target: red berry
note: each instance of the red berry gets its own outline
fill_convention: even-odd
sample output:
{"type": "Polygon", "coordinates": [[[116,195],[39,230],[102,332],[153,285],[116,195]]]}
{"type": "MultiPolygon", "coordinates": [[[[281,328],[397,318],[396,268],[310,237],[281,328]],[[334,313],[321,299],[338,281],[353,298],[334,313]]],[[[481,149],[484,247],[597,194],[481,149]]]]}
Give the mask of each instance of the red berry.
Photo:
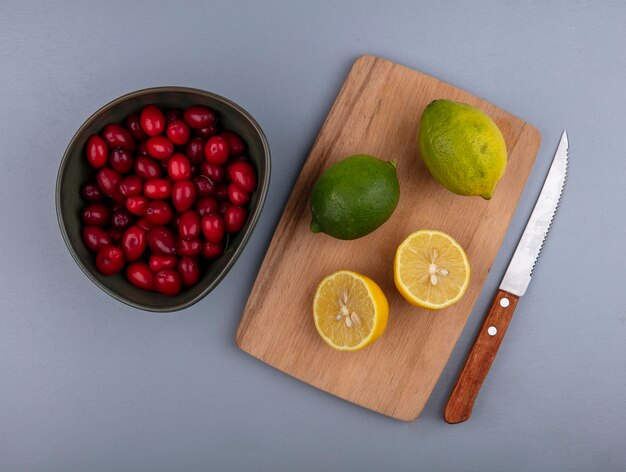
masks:
{"type": "Polygon", "coordinates": [[[177,238],[176,243],[176,251],[178,255],[183,256],[193,256],[199,254],[202,248],[202,241],[199,239],[185,240],[181,238],[177,238]]]}
{"type": "Polygon", "coordinates": [[[81,188],[81,195],[84,200],[91,202],[97,202],[101,201],[104,197],[104,195],[96,183],[85,183],[81,188]]]}
{"type": "Polygon", "coordinates": [[[157,178],[161,176],[161,167],[159,163],[153,159],[147,156],[140,156],[135,160],[134,171],[139,177],[143,179],[150,179],[157,178]]]}
{"type": "Polygon", "coordinates": [[[185,145],[188,141],[190,137],[190,130],[188,125],[184,121],[180,120],[175,120],[168,124],[166,133],[168,138],[176,145],[180,146],[185,145]]]}
{"type": "Polygon", "coordinates": [[[228,159],[229,153],[228,142],[223,137],[219,136],[212,136],[207,142],[204,150],[205,154],[205,158],[209,163],[221,165],[225,163],[228,159]]]}
{"type": "Polygon", "coordinates": [[[224,178],[224,169],[221,165],[213,164],[206,162],[202,162],[200,165],[200,170],[201,174],[206,176],[210,178],[215,184],[222,182],[224,178]]]}
{"type": "Polygon", "coordinates": [[[186,148],[186,154],[189,159],[192,163],[199,164],[205,161],[204,151],[206,140],[200,137],[195,137],[188,141],[186,148]]]}
{"type": "Polygon", "coordinates": [[[110,222],[111,212],[109,208],[101,203],[92,203],[84,208],[81,215],[83,223],[86,225],[105,226],[110,222]]]}
{"type": "Polygon", "coordinates": [[[151,255],[149,259],[149,266],[152,271],[157,272],[164,269],[173,269],[177,267],[178,258],[175,256],[151,255]]]}
{"type": "Polygon", "coordinates": [[[126,197],[136,196],[141,194],[143,189],[143,182],[139,176],[135,175],[130,175],[123,178],[118,185],[118,189],[121,194],[126,197]]]}
{"type": "Polygon", "coordinates": [[[148,136],[141,127],[140,118],[137,114],[131,114],[126,118],[125,122],[125,126],[135,141],[139,142],[144,141],[148,138],[148,136]]]}
{"type": "Polygon", "coordinates": [[[241,137],[237,134],[231,131],[225,131],[220,134],[228,143],[228,145],[231,155],[236,156],[241,154],[245,152],[245,144],[241,137]]]}
{"type": "Polygon", "coordinates": [[[127,198],[125,202],[125,205],[128,211],[137,216],[143,216],[145,213],[148,205],[150,201],[147,197],[140,195],[135,195],[127,198]]]}
{"type": "Polygon", "coordinates": [[[217,134],[217,127],[215,125],[208,127],[194,130],[195,135],[199,137],[208,138],[209,138],[217,134]]]}
{"type": "Polygon", "coordinates": [[[173,214],[172,210],[169,204],[162,201],[154,200],[149,203],[146,208],[144,215],[147,221],[151,224],[155,226],[162,226],[168,224],[172,220],[173,214]]]}
{"type": "Polygon", "coordinates": [[[172,180],[176,181],[189,180],[191,176],[191,165],[188,159],[183,154],[177,153],[172,156],[168,161],[168,174],[172,180]]]}
{"type": "Polygon", "coordinates": [[[146,143],[146,148],[149,155],[154,158],[161,160],[171,157],[174,152],[174,144],[167,138],[163,136],[155,136],[148,139],[146,143]]]}
{"type": "Polygon", "coordinates": [[[172,192],[172,185],[170,181],[166,179],[159,178],[157,179],[152,179],[148,180],[144,183],[143,190],[144,195],[152,199],[163,200],[169,198],[172,192]]]}
{"type": "Polygon", "coordinates": [[[186,109],[183,116],[184,121],[193,129],[200,129],[212,126],[217,122],[217,115],[215,111],[207,107],[199,105],[195,105],[186,109]]]}
{"type": "Polygon", "coordinates": [[[90,165],[95,168],[100,168],[106,165],[108,157],[108,146],[104,139],[98,135],[93,135],[88,138],[86,145],[86,156],[90,165]]]}
{"type": "Polygon", "coordinates": [[[106,245],[101,247],[96,257],[96,268],[104,275],[112,275],[121,271],[124,265],[125,261],[124,255],[121,249],[112,245],[106,245]]]}
{"type": "Polygon", "coordinates": [[[222,242],[218,243],[205,242],[202,246],[202,250],[201,253],[204,258],[211,260],[215,259],[223,253],[224,247],[222,242]]]}
{"type": "Polygon", "coordinates": [[[126,271],[127,280],[133,285],[143,290],[152,291],[155,289],[154,274],[148,265],[142,262],[134,262],[129,264],[126,271]]]}
{"type": "Polygon", "coordinates": [[[150,136],[156,136],[162,133],[165,128],[165,117],[158,107],[151,105],[147,105],[142,111],[140,117],[141,128],[150,136]]]}
{"type": "Polygon", "coordinates": [[[111,225],[115,228],[122,230],[126,230],[130,226],[131,226],[134,220],[133,214],[126,209],[127,208],[122,207],[113,211],[111,219],[111,225]]]}
{"type": "Polygon", "coordinates": [[[106,196],[111,197],[118,193],[118,186],[122,178],[120,174],[112,169],[106,167],[99,170],[96,175],[96,179],[99,187],[106,196]]]}
{"type": "Polygon", "coordinates": [[[195,187],[196,195],[199,197],[206,197],[212,195],[215,189],[215,184],[211,180],[211,179],[204,175],[199,175],[191,179],[195,187]]]}
{"type": "Polygon", "coordinates": [[[218,212],[218,206],[217,202],[214,198],[210,197],[206,197],[197,200],[195,206],[196,210],[200,216],[204,216],[205,214],[216,213],[218,212]]]}
{"type": "Polygon", "coordinates": [[[111,151],[109,158],[110,165],[113,169],[121,174],[125,174],[129,172],[133,169],[134,161],[132,155],[128,150],[121,148],[116,148],[111,151]]]}
{"type": "Polygon", "coordinates": [[[102,136],[107,143],[111,148],[119,147],[127,150],[131,152],[135,151],[135,144],[130,133],[123,127],[117,124],[112,123],[105,126],[102,136]]]}
{"type": "Polygon", "coordinates": [[[196,189],[193,182],[186,180],[188,181],[180,181],[174,183],[171,196],[172,202],[177,211],[183,212],[192,207],[196,197],[196,189]]]}
{"type": "Polygon", "coordinates": [[[150,228],[147,235],[148,246],[154,253],[168,256],[172,256],[176,254],[176,244],[174,236],[170,230],[161,226],[150,228]]]}
{"type": "Polygon", "coordinates": [[[208,242],[217,243],[221,242],[225,235],[225,226],[223,218],[219,215],[215,214],[210,214],[202,217],[201,224],[202,228],[202,232],[205,238],[208,242]]]}
{"type": "Polygon", "coordinates": [[[171,269],[165,269],[158,272],[155,276],[155,287],[157,291],[165,295],[172,296],[177,295],[180,291],[182,287],[182,281],[179,273],[171,269]]]}
{"type": "Polygon", "coordinates": [[[246,209],[238,206],[231,206],[227,208],[224,214],[224,219],[226,231],[227,233],[231,234],[239,232],[245,224],[247,217],[247,213],[246,209]]]}
{"type": "Polygon", "coordinates": [[[226,183],[222,183],[217,185],[213,193],[214,198],[219,201],[224,201],[228,200],[228,186],[226,183]]]}
{"type": "Polygon", "coordinates": [[[155,226],[149,222],[145,217],[140,217],[136,222],[136,226],[138,226],[147,231],[153,227],[155,226]]]}
{"type": "Polygon", "coordinates": [[[143,254],[147,246],[146,231],[140,227],[136,226],[132,226],[126,230],[122,240],[122,247],[126,260],[131,261],[139,259],[143,254]]]}
{"type": "Polygon", "coordinates": [[[98,252],[103,246],[111,244],[111,238],[108,233],[98,226],[85,226],[82,232],[83,240],[85,244],[90,250],[94,252],[98,252]]]}
{"type": "Polygon", "coordinates": [[[173,108],[171,109],[166,110],[165,115],[167,125],[168,124],[174,121],[178,120],[182,120],[183,116],[183,112],[181,109],[173,108]]]}
{"type": "Polygon", "coordinates": [[[183,257],[179,260],[177,269],[180,276],[182,280],[182,284],[187,287],[195,285],[199,281],[200,277],[200,268],[198,263],[196,259],[192,257],[183,257]]]}
{"type": "Polygon", "coordinates": [[[250,200],[250,194],[240,188],[234,183],[230,183],[228,186],[228,197],[231,202],[235,205],[242,206],[247,204],[250,200]]]}
{"type": "Polygon", "coordinates": [[[181,238],[187,240],[197,239],[200,233],[200,228],[201,220],[200,216],[197,212],[192,210],[188,210],[180,216],[178,223],[178,232],[181,238]]]}
{"type": "Polygon", "coordinates": [[[252,165],[247,162],[240,162],[235,162],[229,165],[227,169],[227,173],[229,180],[245,191],[250,193],[256,189],[257,185],[257,176],[256,171],[252,165]]]}

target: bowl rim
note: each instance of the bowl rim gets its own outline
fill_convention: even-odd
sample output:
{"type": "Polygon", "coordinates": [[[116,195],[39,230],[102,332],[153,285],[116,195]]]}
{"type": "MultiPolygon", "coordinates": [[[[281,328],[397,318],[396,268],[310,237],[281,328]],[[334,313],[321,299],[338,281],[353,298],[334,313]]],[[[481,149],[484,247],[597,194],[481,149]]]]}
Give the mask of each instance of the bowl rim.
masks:
{"type": "Polygon", "coordinates": [[[257,224],[264,206],[269,187],[271,176],[271,155],[268,141],[261,127],[251,114],[238,104],[229,99],[218,94],[201,89],[182,86],[160,86],[146,88],[127,93],[107,103],[90,115],[73,135],[64,152],[58,169],[55,190],[55,202],[57,221],[64,241],[74,261],[86,276],[99,288],[113,298],[131,307],[151,312],[168,313],[176,312],[189,307],[200,301],[207,295],[220,283],[237,261],[247,244],[257,224]],[[130,300],[114,291],[99,281],[85,265],[76,252],[70,240],[64,224],[64,215],[61,203],[61,185],[66,168],[69,162],[70,151],[84,130],[103,113],[117,106],[122,102],[143,96],[149,93],[171,93],[169,92],[201,94],[234,109],[247,119],[261,139],[264,155],[266,177],[258,190],[258,204],[249,217],[250,223],[242,238],[241,242],[222,269],[205,289],[194,297],[186,301],[170,306],[150,306],[130,300]]]}

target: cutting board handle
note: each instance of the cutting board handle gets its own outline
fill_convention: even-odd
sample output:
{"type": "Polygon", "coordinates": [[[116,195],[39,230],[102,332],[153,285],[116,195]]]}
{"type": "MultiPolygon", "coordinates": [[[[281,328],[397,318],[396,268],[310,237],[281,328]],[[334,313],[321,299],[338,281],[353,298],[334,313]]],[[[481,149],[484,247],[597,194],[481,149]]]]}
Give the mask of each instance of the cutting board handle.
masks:
{"type": "Polygon", "coordinates": [[[492,364],[511,319],[518,301],[519,297],[502,290],[499,290],[493,300],[490,310],[485,318],[475,341],[469,353],[463,368],[452,391],[444,411],[444,417],[445,421],[452,424],[466,421],[470,417],[475,400],[492,364]]]}

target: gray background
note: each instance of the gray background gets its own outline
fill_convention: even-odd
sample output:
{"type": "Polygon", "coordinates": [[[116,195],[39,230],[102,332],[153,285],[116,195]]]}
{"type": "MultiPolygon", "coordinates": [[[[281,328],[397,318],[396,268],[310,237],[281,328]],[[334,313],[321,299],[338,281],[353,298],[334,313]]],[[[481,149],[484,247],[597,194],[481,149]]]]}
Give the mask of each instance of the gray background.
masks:
{"type": "Polygon", "coordinates": [[[626,312],[623,299],[626,227],[624,205],[626,113],[626,3],[569,1],[551,2],[353,2],[178,2],[3,2],[0,6],[0,135],[2,171],[0,175],[0,471],[332,470],[533,471],[626,471],[626,312]],[[543,143],[514,220],[471,318],[421,418],[405,424],[372,413],[302,384],[240,352],[234,344],[235,328],[292,184],[354,58],[365,53],[378,54],[442,79],[487,99],[536,125],[543,134],[543,143]],[[269,138],[273,154],[273,183],[258,227],[237,265],[214,292],[189,310],[171,315],[150,314],[126,307],[99,291],[77,268],[63,245],[52,204],[57,166],[71,135],[94,110],[121,94],[146,86],[189,85],[218,92],[242,104],[259,120],[269,138]],[[452,427],[443,422],[441,410],[535,200],[563,127],[570,131],[570,172],[566,194],[528,292],[522,301],[469,422],[452,427]]]}

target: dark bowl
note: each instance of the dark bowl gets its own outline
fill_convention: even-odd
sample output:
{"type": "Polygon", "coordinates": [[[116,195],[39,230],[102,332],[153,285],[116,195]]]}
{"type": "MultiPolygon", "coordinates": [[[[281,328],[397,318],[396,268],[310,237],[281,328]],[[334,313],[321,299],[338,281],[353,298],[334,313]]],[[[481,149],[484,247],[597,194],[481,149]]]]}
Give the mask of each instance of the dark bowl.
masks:
{"type": "Polygon", "coordinates": [[[248,241],[259,218],[269,185],[270,175],[270,151],[265,135],[253,117],[240,106],[225,98],[207,91],[183,87],[156,87],[132,92],[114,100],[103,107],[86,120],[69,143],[60,165],[56,186],[56,206],[57,216],[62,235],[70,253],[80,268],[99,288],[121,302],[140,309],[157,312],[169,312],[183,309],[197,302],[213,290],[233,266],[248,241]],[[107,123],[122,123],[127,115],[138,112],[147,104],[154,104],[163,108],[184,108],[197,104],[205,105],[217,111],[225,128],[235,131],[246,141],[248,154],[258,173],[258,187],[253,193],[248,208],[250,213],[243,229],[235,235],[231,235],[223,255],[208,264],[198,284],[182,290],[179,295],[172,297],[153,292],[148,292],[131,285],[122,273],[111,276],[104,276],[95,269],[95,256],[83,243],[81,231],[83,226],[80,216],[81,209],[85,204],[80,195],[80,186],[89,181],[94,181],[96,171],[87,162],[85,156],[85,144],[90,135],[101,132],[107,123]]]}

